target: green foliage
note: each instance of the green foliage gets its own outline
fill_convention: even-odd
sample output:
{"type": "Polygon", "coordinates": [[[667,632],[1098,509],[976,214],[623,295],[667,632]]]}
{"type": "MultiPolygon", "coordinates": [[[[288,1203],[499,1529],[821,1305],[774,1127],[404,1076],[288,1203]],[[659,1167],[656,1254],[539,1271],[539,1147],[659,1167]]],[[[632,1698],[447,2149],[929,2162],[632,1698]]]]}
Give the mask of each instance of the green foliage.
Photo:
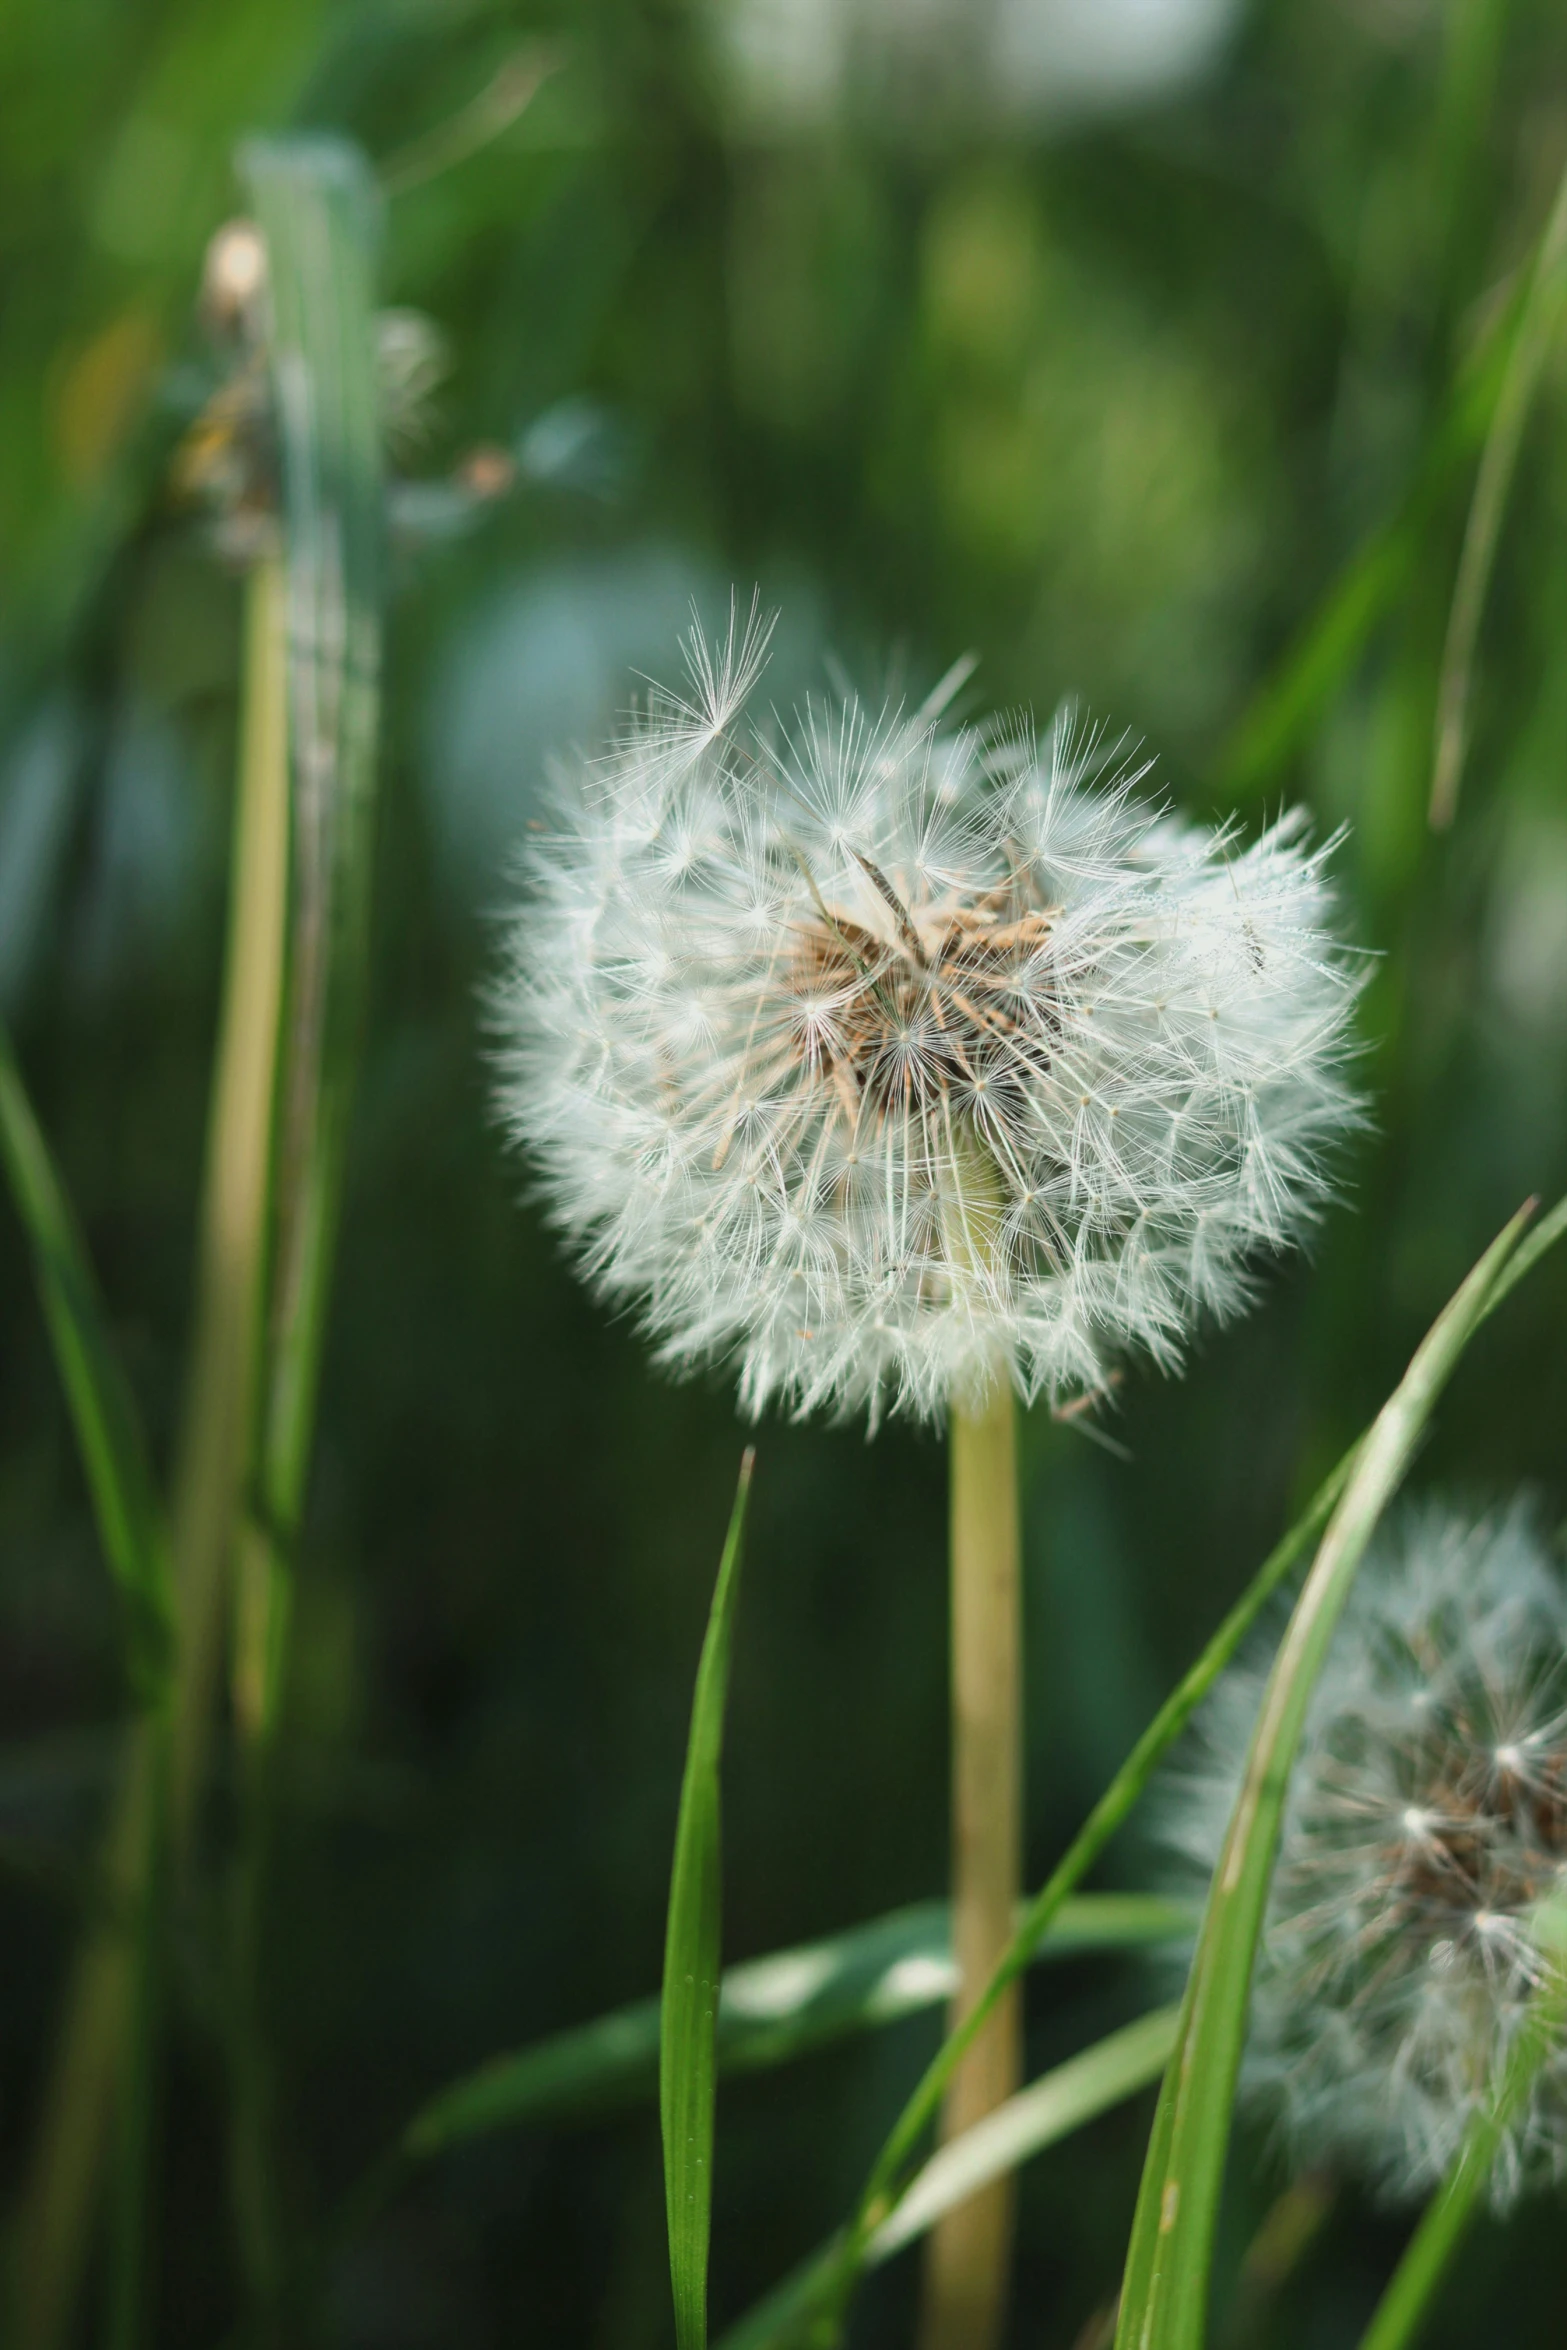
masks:
{"type": "MultiPolygon", "coordinates": [[[[475,1011],[548,748],[600,739],[688,621],[756,581],[783,612],[769,692],[786,708],[839,657],[860,687],[920,693],[962,651],[983,657],[965,709],[1081,702],[1149,751],[1178,810],[1308,803],[1377,959],[1365,1027],[1375,1118],[1308,1269],[1268,1272],[1258,1313],[1202,1346],[1181,1382],[1129,1372],[1111,1427],[1124,1461],[1037,1416],[1025,1430],[1030,1856],[1047,1883],[1008,1965],[1066,1951],[1083,1881],[1223,1659],[1319,1532],[1343,1479],[1228,1617],[1252,1563],[1380,1404],[1462,1269],[1518,1198],[1567,1184],[1566,445],[1548,224],[1560,176],[1561,12],[1535,0],[1255,10],[1177,86],[1042,104],[974,85],[983,11],[933,73],[874,58],[873,12],[750,10],[549,12],[80,0],[0,25],[0,1001],[75,1209],[48,1243],[0,1218],[0,1703],[10,1740],[0,1832],[37,1881],[102,1882],[93,1917],[153,1922],[161,1859],[151,1739],[109,1737],[128,1651],[139,1700],[166,1685],[172,1625],[152,1464],[176,1458],[241,660],[236,591],[170,488],[170,460],[225,364],[193,311],[205,240],[236,209],[267,211],[291,342],[326,390],[316,447],[284,404],[301,685],[336,814],[311,804],[294,873],[264,1472],[244,1493],[276,1607],[263,1676],[275,1766],[249,2011],[228,1974],[247,1774],[218,1739],[177,1912],[178,2063],[135,2034],[108,2230],[69,2241],[72,2290],[148,2321],[136,2264],[156,2228],[159,2344],[206,2350],[244,2307],[221,2120],[240,2013],[259,2052],[280,2272],[302,2281],[297,2339],[551,2339],[644,2350],[664,2308],[664,2247],[648,2118],[657,1958],[709,1493],[736,1440],[725,1395],[663,1385],[628,1334],[574,1294],[493,1145],[475,1011]],[[430,439],[383,519],[362,329],[381,299],[428,312],[454,357],[430,439]],[[309,2224],[412,2112],[420,2154],[338,2257],[309,2224]],[[1428,831],[1433,747],[1443,725],[1466,753],[1452,832],[1428,831]],[[475,515],[455,488],[474,451],[516,487],[475,515]],[[32,1301],[41,1268],[66,1399],[32,1301]],[[411,560],[405,517],[449,526],[411,560]]],[[[819,1989],[764,2016],[718,2002],[723,2192],[713,2296],[738,2310],[855,2203],[872,2148],[895,2129],[886,2198],[911,2185],[941,2090],[917,2033],[871,2032],[879,1960],[939,1961],[943,1734],[940,1463],[915,1438],[771,1428],[724,1782],[726,1932],[732,1946],[827,1964],[819,1989]]],[[[1119,2271],[1142,2150],[1130,2111],[1028,2174],[1019,2210],[1019,2325],[1066,2350],[1119,2271]]],[[[1521,1295],[1419,1473],[1486,1493],[1529,1477],[1560,1510],[1560,1266],[1521,1295]]],[[[1560,2336],[1552,2211],[1532,2206],[1419,2271],[1432,2348],[1560,2336]]],[[[4,2158],[31,2176],[41,2056],[71,1998],[57,1913],[7,1882],[4,2158]]],[[[1329,2332],[1388,2259],[1386,2228],[1347,2181],[1273,2331],[1329,2332]]],[[[1110,1946],[1029,1978],[1030,2044],[1086,2053],[1144,1999],[1110,1946]]],[[[1246,2126],[1228,2168],[1213,2297],[1282,2182],[1246,2126]]],[[[155,1945],[126,1936],[97,2023],[158,1986],[155,1945]]],[[[855,2311],[866,2350],[907,2337],[892,2277],[855,2311]]],[[[830,2312],[850,2237],[837,2235],[796,2304],[830,2312]]],[[[32,1126],[0,1074],[9,1174],[32,1126]]],[[[1109,1861],[1139,1883],[1135,1828],[1109,1861]]]]}

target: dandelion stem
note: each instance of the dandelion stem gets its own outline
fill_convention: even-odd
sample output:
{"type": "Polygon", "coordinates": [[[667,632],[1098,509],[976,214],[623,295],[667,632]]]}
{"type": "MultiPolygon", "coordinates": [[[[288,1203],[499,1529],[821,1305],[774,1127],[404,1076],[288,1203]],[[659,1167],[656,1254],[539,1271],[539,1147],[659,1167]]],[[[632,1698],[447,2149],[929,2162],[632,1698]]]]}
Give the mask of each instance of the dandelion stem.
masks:
{"type": "MultiPolygon", "coordinates": [[[[1004,1381],[978,1412],[954,1409],[951,1425],[952,1849],[954,1950],[960,1977],[952,2021],[960,2025],[986,1988],[1011,1941],[1021,1881],[1020,1553],[1015,1446],[1015,1401],[1004,1381]]],[[[1002,2329],[1013,2220],[1014,2186],[1007,2176],[948,2213],[933,2232],[925,2272],[920,2350],[990,2350],[1002,2329]]],[[[1020,2081],[1021,1994],[1014,1984],[951,2077],[943,2114],[943,2137],[956,2138],[1004,2101],[1020,2081]]]]}

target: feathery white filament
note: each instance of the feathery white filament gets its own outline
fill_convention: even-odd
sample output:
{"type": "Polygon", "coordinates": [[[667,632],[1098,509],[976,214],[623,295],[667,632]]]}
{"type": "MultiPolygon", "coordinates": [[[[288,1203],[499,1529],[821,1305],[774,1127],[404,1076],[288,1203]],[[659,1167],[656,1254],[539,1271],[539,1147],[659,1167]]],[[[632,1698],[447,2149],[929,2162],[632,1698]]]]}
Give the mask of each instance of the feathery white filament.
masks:
{"type": "Polygon", "coordinates": [[[935,1413],[1010,1378],[1026,1396],[1099,1389],[1120,1349],[1137,1345],[1171,1365],[1197,1312],[1231,1313],[1248,1297],[1254,1256],[1298,1235],[1324,1197],[1323,1150],[1357,1115],[1342,1069],[1356,976],[1329,933],[1329,885],[1291,817],[1249,848],[1153,811],[1065,719],[1038,749],[1026,732],[940,731],[934,716],[809,705],[791,734],[776,740],[743,719],[765,653],[765,633],[733,631],[719,652],[693,639],[689,698],[656,694],[606,760],[561,778],[554,825],[537,849],[498,1001],[507,1123],[539,1166],[555,1214],[606,1294],[638,1299],[668,1362],[737,1359],[744,1403],[935,1413]]]}
{"type": "MultiPolygon", "coordinates": [[[[1444,2175],[1501,2076],[1547,1962],[1531,1939],[1530,1912],[1567,1882],[1567,1594],[1524,1506],[1478,1523],[1432,1504],[1415,1512],[1367,1560],[1316,1691],[1291,1786],[1254,1990],[1245,2083],[1249,2096],[1275,2112],[1302,2161],[1349,2162],[1398,2198],[1423,2195],[1444,2175]]],[[[1266,1675],[1247,1665],[1225,1676],[1205,1724],[1208,1758],[1178,1792],[1171,1839],[1208,1869],[1218,1854],[1266,1675]]],[[[1504,2208],[1526,2183],[1567,2174],[1567,2049],[1556,2050],[1502,2142],[1489,2185],[1493,2203],[1504,2208]]]]}

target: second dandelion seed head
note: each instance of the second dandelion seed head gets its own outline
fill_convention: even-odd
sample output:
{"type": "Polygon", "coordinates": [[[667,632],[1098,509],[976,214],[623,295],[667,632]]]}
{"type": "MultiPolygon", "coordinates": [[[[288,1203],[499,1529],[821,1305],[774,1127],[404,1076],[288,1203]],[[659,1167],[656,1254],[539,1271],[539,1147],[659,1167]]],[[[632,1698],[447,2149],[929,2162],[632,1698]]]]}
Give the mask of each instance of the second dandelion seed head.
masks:
{"type": "MultiPolygon", "coordinates": [[[[1359,2168],[1393,2197],[1414,2197],[1436,2186],[1495,2094],[1553,1959],[1539,1941],[1540,1912],[1567,1890],[1567,1600],[1560,1576],[1525,1506],[1477,1519],[1434,1504],[1410,1512],[1369,1557],[1315,1694],[1289,1796],[1255,1986],[1246,2082],[1251,2097],[1277,2116],[1300,2159],[1359,2168]]],[[[1188,1779],[1177,1809],[1176,1839],[1208,1868],[1216,1862],[1262,1687],[1262,1674],[1245,1668],[1229,1676],[1209,1721],[1209,1762],[1188,1779]]],[[[1489,2186],[1493,2201],[1505,2206],[1527,2182],[1567,2170],[1567,2049],[1555,2049],[1502,2138],[1489,2186]]]]}
{"type": "Polygon", "coordinates": [[[1323,863],[1288,819],[1250,848],[1172,820],[1139,800],[1112,755],[1065,721],[1038,747],[1025,730],[942,730],[933,711],[871,715],[847,696],[779,730],[747,722],[764,640],[734,632],[720,654],[694,644],[690,694],[655,696],[607,760],[569,772],[540,847],[499,1002],[507,1115],[601,1287],[639,1301],[669,1360],[737,1359],[745,1403],[934,1413],[1010,1379],[1025,1395],[1095,1390],[1128,1345],[1173,1362],[1197,1313],[1231,1311],[1246,1297],[1255,1254],[1295,1238],[1325,1195],[1324,1152],[1356,1115],[1342,1069],[1356,974],[1335,942],[1323,863]]]}

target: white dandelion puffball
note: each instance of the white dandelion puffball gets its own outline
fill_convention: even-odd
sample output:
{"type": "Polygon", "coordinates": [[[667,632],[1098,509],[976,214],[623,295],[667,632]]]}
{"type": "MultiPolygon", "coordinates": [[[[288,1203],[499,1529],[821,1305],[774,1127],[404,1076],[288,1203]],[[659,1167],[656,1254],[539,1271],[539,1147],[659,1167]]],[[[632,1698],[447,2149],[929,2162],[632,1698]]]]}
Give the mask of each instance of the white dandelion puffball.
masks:
{"type": "Polygon", "coordinates": [[[1254,1257],[1297,1236],[1325,1197],[1323,1150],[1357,1115],[1342,1071],[1357,976],[1330,933],[1331,891],[1297,819],[1285,817],[1249,849],[1142,804],[1100,750],[1062,720],[1039,748],[1024,730],[940,730],[936,709],[871,716],[851,697],[807,709],[790,730],[746,722],[766,636],[732,631],[721,653],[692,640],[688,696],[655,693],[607,757],[560,777],[497,999],[506,1123],[539,1169],[551,1208],[605,1294],[639,1302],[666,1362],[737,1361],[744,1405],[935,1412],[1011,1380],[1025,1396],[1100,1390],[1123,1347],[1172,1365],[1197,1312],[1232,1313],[1249,1295],[1254,1257]]]}
{"type": "MultiPolygon", "coordinates": [[[[1535,1907],[1567,1888],[1567,1601],[1560,1576],[1524,1505],[1478,1522],[1435,1504],[1410,1513],[1367,1559],[1315,1693],[1290,1788],[1254,1989],[1244,2081],[1249,2099],[1276,2114],[1298,2159],[1353,2167],[1395,2199],[1423,2195],[1443,2177],[1497,2085],[1549,1963],[1530,1933],[1535,1907]]],[[[1171,1839],[1211,1870],[1221,1846],[1265,1676],[1245,1666],[1227,1676],[1207,1725],[1208,1761],[1177,1794],[1171,1839]]],[[[1567,2173],[1567,2048],[1556,2048],[1503,2137],[1488,2186],[1493,2204],[1504,2209],[1524,2185],[1567,2173]]]]}

